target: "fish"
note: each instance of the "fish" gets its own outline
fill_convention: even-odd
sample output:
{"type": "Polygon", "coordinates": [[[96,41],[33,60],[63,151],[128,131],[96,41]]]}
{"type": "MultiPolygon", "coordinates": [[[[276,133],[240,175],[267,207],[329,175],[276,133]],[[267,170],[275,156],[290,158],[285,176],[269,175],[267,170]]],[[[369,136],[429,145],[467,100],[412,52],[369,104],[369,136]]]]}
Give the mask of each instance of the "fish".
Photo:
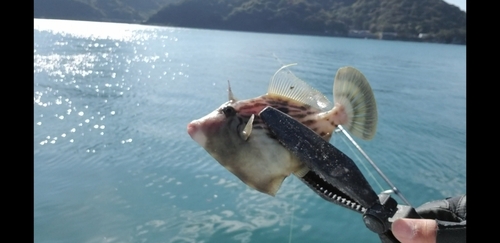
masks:
{"type": "Polygon", "coordinates": [[[311,129],[328,142],[336,129],[340,125],[351,134],[364,140],[371,140],[376,132],[378,117],[377,108],[373,91],[366,77],[356,68],[348,66],[339,68],[336,73],[333,84],[333,104],[321,92],[315,89],[292,73],[289,68],[296,64],[288,64],[278,69],[271,78],[266,94],[254,98],[238,100],[233,94],[228,80],[228,100],[213,111],[201,118],[191,121],[187,126],[187,133],[217,161],[225,168],[250,187],[261,192],[275,197],[285,178],[292,174],[298,177],[302,177],[309,171],[308,167],[282,145],[278,141],[270,132],[259,116],[260,111],[269,106],[279,110],[292,117],[311,129]]]}

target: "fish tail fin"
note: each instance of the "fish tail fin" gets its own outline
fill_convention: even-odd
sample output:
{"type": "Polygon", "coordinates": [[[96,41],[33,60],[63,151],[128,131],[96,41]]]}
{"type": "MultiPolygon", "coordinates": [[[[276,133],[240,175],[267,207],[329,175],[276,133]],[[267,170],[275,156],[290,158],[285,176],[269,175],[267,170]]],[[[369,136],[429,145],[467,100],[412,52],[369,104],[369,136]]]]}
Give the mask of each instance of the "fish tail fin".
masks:
{"type": "Polygon", "coordinates": [[[340,124],[352,134],[365,140],[369,140],[373,138],[376,132],[378,117],[376,103],[372,89],[365,76],[358,70],[352,67],[343,67],[338,70],[334,80],[333,91],[335,106],[344,107],[346,119],[340,124]]]}

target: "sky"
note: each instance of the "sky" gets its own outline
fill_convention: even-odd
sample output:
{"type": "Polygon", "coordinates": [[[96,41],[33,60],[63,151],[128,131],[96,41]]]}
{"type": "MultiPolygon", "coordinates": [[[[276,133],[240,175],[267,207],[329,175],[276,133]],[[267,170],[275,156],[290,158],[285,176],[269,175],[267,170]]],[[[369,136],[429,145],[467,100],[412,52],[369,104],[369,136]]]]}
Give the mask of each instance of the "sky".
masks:
{"type": "Polygon", "coordinates": [[[462,10],[466,11],[466,0],[443,0],[446,2],[453,5],[457,6],[462,10]]]}

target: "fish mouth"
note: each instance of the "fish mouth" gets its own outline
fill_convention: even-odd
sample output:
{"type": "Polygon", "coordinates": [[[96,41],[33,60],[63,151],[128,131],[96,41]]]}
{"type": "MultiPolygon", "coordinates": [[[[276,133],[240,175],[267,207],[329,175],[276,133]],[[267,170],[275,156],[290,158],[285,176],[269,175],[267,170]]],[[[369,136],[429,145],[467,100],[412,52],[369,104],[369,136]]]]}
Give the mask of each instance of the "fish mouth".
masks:
{"type": "Polygon", "coordinates": [[[187,125],[187,131],[189,135],[193,138],[194,135],[198,132],[199,128],[198,122],[196,120],[191,122],[187,125]]]}
{"type": "Polygon", "coordinates": [[[198,120],[194,120],[187,125],[187,131],[191,138],[203,147],[205,147],[206,141],[207,141],[207,137],[202,129],[201,122],[198,120]]]}

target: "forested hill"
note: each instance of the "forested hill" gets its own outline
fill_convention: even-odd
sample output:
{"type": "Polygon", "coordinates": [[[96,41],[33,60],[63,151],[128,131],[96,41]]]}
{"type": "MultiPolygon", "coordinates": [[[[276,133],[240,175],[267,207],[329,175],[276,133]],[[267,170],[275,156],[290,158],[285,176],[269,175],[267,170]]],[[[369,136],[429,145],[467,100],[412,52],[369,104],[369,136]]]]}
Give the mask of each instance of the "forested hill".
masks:
{"type": "Polygon", "coordinates": [[[465,43],[466,25],[466,13],[457,7],[440,0],[184,0],[177,4],[168,5],[149,18],[145,23],[176,26],[263,32],[304,34],[339,36],[360,36],[375,37],[382,32],[394,39],[420,40],[424,40],[451,43],[465,43]],[[360,30],[367,30],[371,33],[365,34],[360,30]]]}
{"type": "Polygon", "coordinates": [[[34,18],[41,18],[59,19],[80,20],[97,21],[110,22],[137,23],[143,22],[163,7],[169,4],[180,2],[182,0],[34,0],[34,18]]]}
{"type": "Polygon", "coordinates": [[[298,34],[406,40],[417,41],[428,41],[446,43],[466,44],[466,13],[458,8],[441,0],[143,0],[139,1],[133,0],[35,0],[35,17],[74,19],[101,21],[125,22],[172,26],[261,32],[298,34]],[[51,3],[58,3],[54,8],[51,3]]]}

